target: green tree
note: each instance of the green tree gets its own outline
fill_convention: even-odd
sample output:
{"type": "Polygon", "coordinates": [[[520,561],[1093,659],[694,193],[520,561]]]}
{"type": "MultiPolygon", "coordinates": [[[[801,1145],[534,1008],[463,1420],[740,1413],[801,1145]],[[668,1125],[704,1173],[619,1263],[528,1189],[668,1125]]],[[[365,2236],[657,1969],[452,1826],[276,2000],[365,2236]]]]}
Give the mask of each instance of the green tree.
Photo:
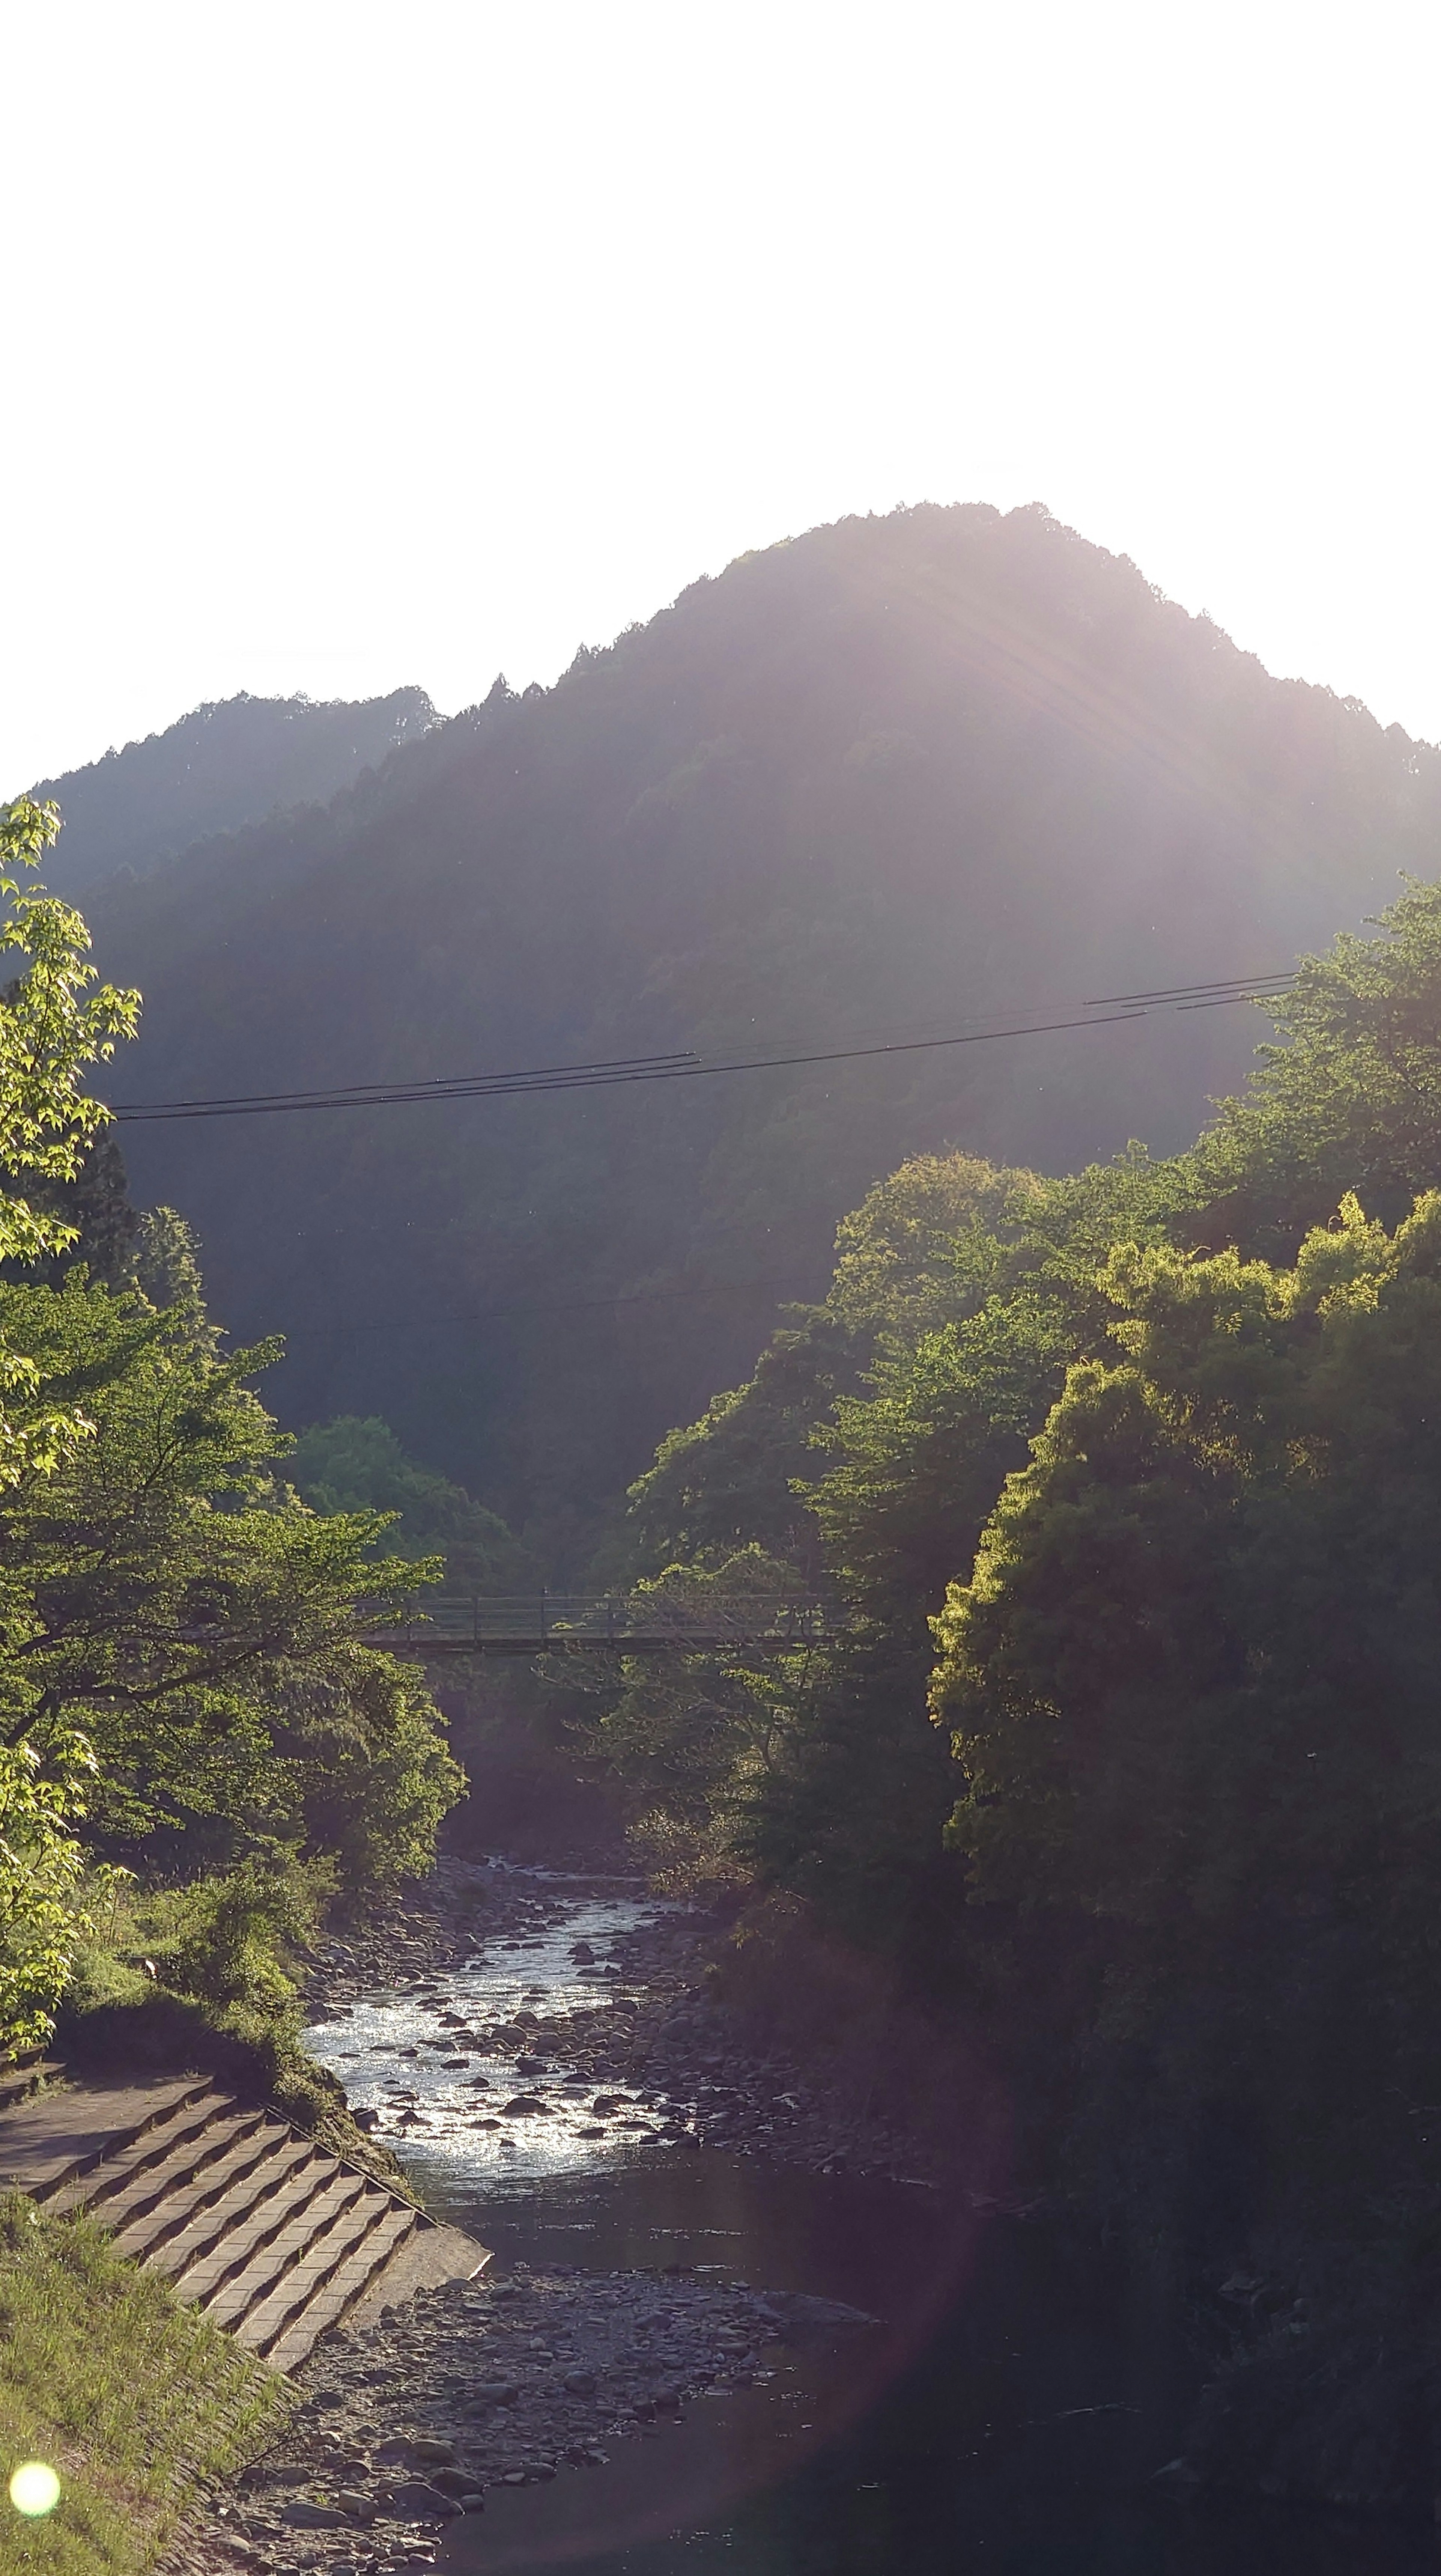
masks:
{"type": "MultiPolygon", "coordinates": [[[[0,1325],[34,1372],[32,1402],[46,1414],[84,1407],[90,1435],[44,1473],[24,1476],[0,1502],[6,1612],[0,1638],[0,1719],[7,1741],[40,1749],[81,1725],[96,1751],[91,1834],[124,1839],[184,1828],[202,1855],[229,1854],[259,1835],[339,1854],[354,1882],[423,1867],[459,1779],[417,1673],[358,1641],[358,1611],[382,1619],[440,1570],[436,1562],[378,1555],[388,1516],[377,1512],[317,1513],[301,1502],[278,1471],[290,1445],[248,1384],[279,1346],[222,1355],[195,1286],[158,1310],[139,1289],[112,1293],[73,1270],[58,1287],[0,1287],[0,1325]]],[[[166,1283],[173,1286],[182,1246],[170,1221],[166,1283]]]]}
{"type": "Polygon", "coordinates": [[[1123,1358],[1076,1365],[1025,1466],[1007,1481],[968,1580],[955,1585],[936,1624],[935,1715],[950,1732],[964,1782],[951,1829],[976,1905],[1054,1921],[1059,1950],[1084,1949],[1098,1980],[1073,2037],[1113,2164],[1201,2134],[1207,2103],[1221,2099],[1259,2162],[1249,2215],[1305,2182],[1343,2196],[1385,2164],[1384,2141],[1441,2078],[1441,1977],[1434,1940],[1434,1890],[1441,1863],[1441,1745],[1434,1682],[1441,1660],[1441,1194],[1427,1193],[1391,1236],[1346,1199],[1338,1224],[1309,1233],[1292,1268],[1160,1248],[1116,1250],[1104,1275],[1123,1358]]]}
{"type": "Polygon", "coordinates": [[[289,1474],[304,1499],[319,1512],[379,1511],[388,1516],[387,1551],[403,1558],[443,1557],[447,1584],[474,1590],[522,1589],[532,1573],[525,1553],[505,1523],[452,1481],[407,1455],[390,1426],[381,1419],[344,1416],[300,1433],[290,1457],[289,1474]]]}
{"type": "MultiPolygon", "coordinates": [[[[28,1179],[42,1202],[46,1191],[76,1181],[108,1113],[78,1087],[88,1067],[111,1058],[116,1040],[135,1032],[139,996],[100,985],[88,961],[89,935],[78,913],[17,873],[35,869],[59,832],[58,812],[23,798],[0,808],[0,948],[28,961],[0,998],[0,1172],[13,1186],[0,1185],[0,1262],[30,1263],[65,1250],[77,1228],[21,1193],[28,1179]]],[[[0,1488],[56,1460],[86,1434],[84,1415],[27,1410],[23,1425],[14,1418],[7,1398],[32,1394],[36,1376],[29,1360],[0,1342],[0,1488]]]]}
{"type": "MultiPolygon", "coordinates": [[[[0,1175],[0,1263],[30,1263],[64,1252],[77,1229],[46,1206],[46,1196],[77,1182],[107,1114],[78,1089],[87,1068],[110,1057],[116,1040],[134,1029],[139,998],[98,984],[87,959],[88,935],[77,913],[23,880],[55,839],[59,820],[53,808],[22,799],[0,809],[0,948],[27,960],[0,998],[0,1175]]],[[[0,2047],[30,2042],[43,2032],[68,1959],[70,1898],[82,1860],[73,1826],[83,1812],[89,1756],[72,1726],[57,1727],[46,1761],[30,1741],[13,1737],[0,1755],[0,2047]]],[[[93,1427],[83,1405],[45,1399],[37,1363],[0,1328],[0,1497],[48,1477],[75,1459],[93,1427]]],[[[0,1630],[8,1631],[21,1597],[9,1565],[0,1576],[0,1630]]]]}
{"type": "Polygon", "coordinates": [[[19,878],[55,839],[58,816],[25,800],[0,812],[0,942],[28,960],[0,1006],[0,1336],[0,2045],[35,2036],[47,2025],[76,1937],[73,1897],[86,1843],[102,1850],[176,1832],[187,1865],[239,1864],[231,1910],[245,1902],[247,1856],[296,1861],[363,1886],[427,1866],[439,1821],[463,1784],[419,1674],[359,1640],[360,1612],[375,1623],[441,1570],[436,1561],[381,1554],[386,1512],[314,1513],[276,1471],[289,1445],[248,1384],[279,1346],[227,1354],[206,1313],[189,1232],[169,1210],[120,1225],[124,1181],[103,1156],[105,1109],[80,1093],[81,1077],[135,1027],[138,997],[96,985],[80,916],[19,878]],[[100,1271],[74,1256],[87,1226],[100,1271]]]}
{"type": "Polygon", "coordinates": [[[1375,1215],[1394,1225],[1418,1194],[1441,1178],[1441,884],[1414,882],[1377,920],[1372,939],[1344,933],[1323,956],[1302,958],[1292,989],[1269,1004],[1279,1037],[1262,1047],[1245,1093],[1223,1103],[1212,1126],[1177,1166],[1177,1234],[1215,1249],[1231,1241],[1272,1258],[1291,1256],[1307,1228],[1326,1221],[1344,1193],[1353,1189],[1375,1215]]]}

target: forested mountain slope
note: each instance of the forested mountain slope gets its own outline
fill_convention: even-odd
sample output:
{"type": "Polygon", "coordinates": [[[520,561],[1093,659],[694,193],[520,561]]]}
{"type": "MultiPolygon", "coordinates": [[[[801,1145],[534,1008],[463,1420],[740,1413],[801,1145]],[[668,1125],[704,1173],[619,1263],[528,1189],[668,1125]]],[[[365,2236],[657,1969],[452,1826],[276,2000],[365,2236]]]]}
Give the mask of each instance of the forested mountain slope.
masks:
{"type": "MultiPolygon", "coordinates": [[[[1432,874],[1441,844],[1441,756],[1323,689],[1273,679],[1215,627],[1159,597],[1136,570],[1034,510],[926,507],[837,525],[742,560],[603,652],[584,652],[553,690],[506,691],[405,748],[329,807],[251,827],[91,906],[103,969],[145,989],[145,1025],[114,1096],[158,1100],[695,1048],[747,1055],[933,1034],[1028,1014],[1067,1018],[1090,996],[1280,966],[1391,898],[1399,868],[1432,874]]],[[[239,1333],[282,1328],[291,1342],[274,1397],[291,1421],[379,1413],[418,1454],[548,1542],[557,1573],[665,1429],[747,1372],[780,1301],[821,1287],[838,1216],[904,1156],[944,1144],[1055,1171],[1140,1137],[1175,1148],[1250,1060],[1256,1016],[1236,1009],[889,1059],[563,1097],[124,1128],[138,1196],[177,1204],[199,1227],[215,1304],[239,1333]]]]}
{"type": "Polygon", "coordinates": [[[58,778],[43,781],[31,791],[38,800],[56,799],[65,817],[64,837],[49,861],[49,884],[71,898],[124,866],[140,872],[215,832],[230,831],[279,809],[328,800],[405,741],[414,740],[436,721],[429,699],[420,688],[404,688],[372,701],[317,703],[304,698],[264,699],[245,694],[199,707],[166,729],[58,778]]]}

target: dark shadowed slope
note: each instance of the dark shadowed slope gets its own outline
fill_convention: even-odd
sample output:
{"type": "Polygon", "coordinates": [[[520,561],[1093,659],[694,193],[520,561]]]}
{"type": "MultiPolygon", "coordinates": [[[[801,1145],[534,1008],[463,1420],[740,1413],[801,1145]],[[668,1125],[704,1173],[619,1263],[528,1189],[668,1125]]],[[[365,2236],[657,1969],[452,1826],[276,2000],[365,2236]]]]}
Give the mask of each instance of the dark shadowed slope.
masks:
{"type": "MultiPolygon", "coordinates": [[[[129,1100],[428,1075],[680,1047],[749,1052],[922,1033],[1023,1012],[1064,1016],[1090,995],[1276,967],[1389,898],[1401,867],[1433,873],[1441,837],[1441,756],[1323,689],[1273,679],[1214,626],[1161,599],[1135,570],[1034,510],[927,507],[827,528],[740,561],[545,690],[505,691],[406,749],[330,806],[253,828],[108,896],[95,910],[102,964],[146,988],[145,1032],[119,1080],[129,1100]]],[[[749,1367],[780,1299],[820,1288],[836,1218],[903,1155],[949,1140],[1004,1160],[1060,1169],[1139,1134],[1158,1147],[1186,1141],[1212,1093],[1238,1079],[1261,1027],[1236,1009],[962,1051],[614,1093],[124,1131],[139,1192],[177,1202],[199,1225],[218,1309],[239,1329],[285,1328],[292,1350],[274,1396],[292,1420],[380,1412],[418,1454],[558,1543],[646,1461],[659,1434],[749,1367]]]]}
{"type": "Polygon", "coordinates": [[[282,808],[328,800],[403,742],[415,740],[437,721],[425,691],[406,687],[370,701],[315,703],[304,698],[266,699],[244,695],[198,708],[165,730],[33,789],[37,798],[55,798],[65,818],[65,834],[48,873],[55,890],[74,895],[126,866],[140,873],[213,833],[235,829],[282,808]]]}

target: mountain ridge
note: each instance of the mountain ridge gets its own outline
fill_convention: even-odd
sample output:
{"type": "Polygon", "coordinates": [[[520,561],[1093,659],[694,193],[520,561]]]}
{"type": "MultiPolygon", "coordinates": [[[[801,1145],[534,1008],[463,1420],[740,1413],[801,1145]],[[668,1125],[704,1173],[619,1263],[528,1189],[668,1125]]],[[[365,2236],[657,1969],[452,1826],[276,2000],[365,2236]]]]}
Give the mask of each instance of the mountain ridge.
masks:
{"type": "MultiPolygon", "coordinates": [[[[1386,900],[1398,868],[1433,871],[1441,844],[1441,755],[1324,688],[1283,679],[1044,511],[929,506],[828,527],[738,560],[605,648],[584,648],[553,688],[506,689],[397,749],[323,808],[254,822],[98,899],[93,914],[100,964],[146,991],[145,1029],[113,1095],[133,1101],[459,1073],[687,1046],[754,1054],[762,1041],[906,1030],[1212,975],[1276,970],[1386,900]]],[[[745,1373],[781,1299],[818,1292],[837,1219],[906,1155],[946,1143],[1056,1170],[1144,1135],[1158,1150],[1183,1142],[1248,1061],[1255,1023],[1218,1013],[1119,1031],[638,1092],[124,1132],[141,1195],[176,1202],[199,1223],[217,1304],[239,1331],[289,1330],[293,1349],[274,1396],[293,1421],[380,1412],[411,1448],[517,1521],[578,1528],[719,1385],[745,1373]]]]}
{"type": "Polygon", "coordinates": [[[261,698],[244,691],[227,700],[204,702],[162,729],[64,774],[37,782],[29,792],[39,801],[57,801],[65,818],[66,830],[49,866],[49,881],[57,892],[74,896],[124,868],[140,873],[208,837],[261,819],[275,809],[325,803],[404,740],[417,739],[437,722],[435,711],[424,690],[406,686],[368,701],[316,701],[305,697],[261,698]]]}

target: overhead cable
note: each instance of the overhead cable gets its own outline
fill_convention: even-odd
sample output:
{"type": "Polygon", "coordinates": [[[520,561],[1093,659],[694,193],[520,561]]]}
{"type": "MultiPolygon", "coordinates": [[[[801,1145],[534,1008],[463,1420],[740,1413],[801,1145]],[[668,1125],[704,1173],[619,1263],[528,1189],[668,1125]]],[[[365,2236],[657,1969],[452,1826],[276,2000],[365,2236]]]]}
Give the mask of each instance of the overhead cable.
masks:
{"type": "Polygon", "coordinates": [[[132,1123],[379,1107],[455,1099],[488,1098],[713,1078],[747,1072],[818,1067],[845,1062],[926,1052],[1111,1025],[1148,1016],[1154,1010],[1218,1007],[1233,1001],[1259,1000],[1286,987],[1292,977],[1252,975],[1142,994],[1100,997],[1081,1006],[1082,1015],[1048,1020],[1027,1019],[1000,1026],[856,1046],[705,1061],[691,1048],[653,1056],[595,1060],[454,1077],[327,1087],[321,1090],[238,1095],[164,1102],[115,1104],[113,1115],[121,1122],[132,1123]]]}

